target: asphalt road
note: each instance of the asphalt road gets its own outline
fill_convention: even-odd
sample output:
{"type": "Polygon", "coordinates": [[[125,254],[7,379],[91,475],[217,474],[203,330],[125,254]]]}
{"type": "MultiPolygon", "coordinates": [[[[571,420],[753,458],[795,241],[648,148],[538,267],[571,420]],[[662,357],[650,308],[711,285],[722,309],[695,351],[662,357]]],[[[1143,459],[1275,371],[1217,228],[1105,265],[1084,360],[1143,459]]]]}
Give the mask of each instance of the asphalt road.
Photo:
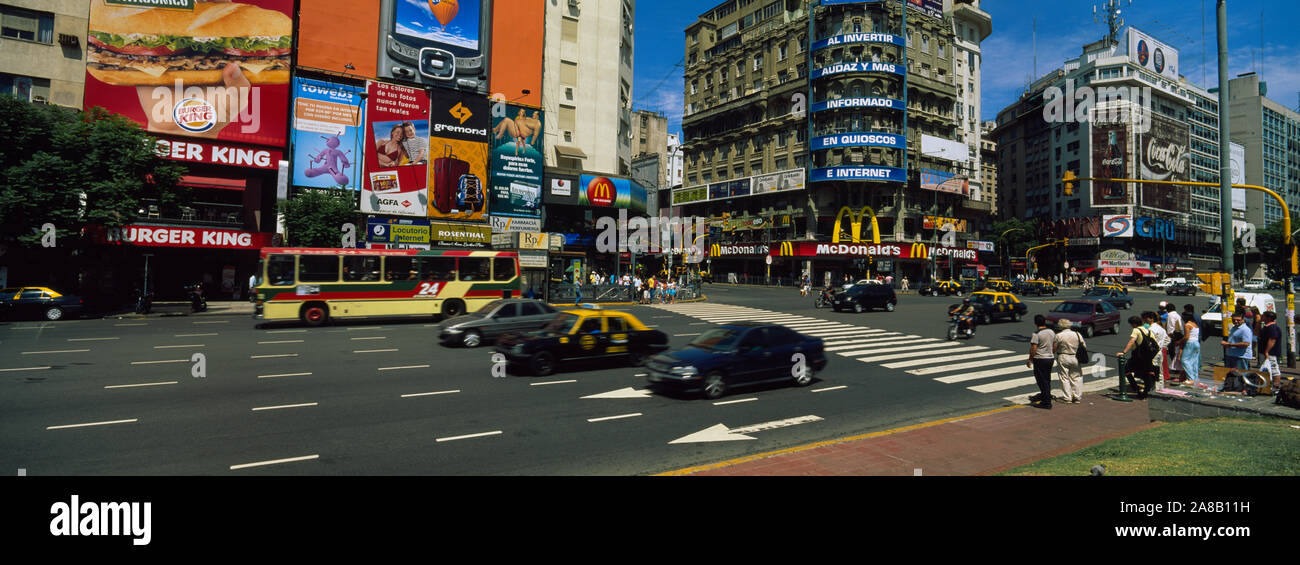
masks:
{"type": "MultiPolygon", "coordinates": [[[[352,323],[310,329],[288,326],[258,329],[247,316],[0,322],[0,470],[36,475],[627,475],[653,473],[1024,402],[1037,389],[1025,364],[1033,317],[1079,291],[1067,289],[1059,297],[1023,298],[1030,308],[1026,321],[980,326],[974,339],[946,342],[946,309],[956,299],[903,295],[896,312],[838,313],[813,308],[812,301],[789,289],[710,285],[707,303],[621,307],[668,334],[676,349],[714,322],[731,319],[773,320],[823,338],[832,350],[828,366],[811,386],[738,389],[718,401],[651,394],[638,367],[571,367],[549,377],[492,374],[489,348],[447,348],[436,345],[431,321],[352,323]],[[711,441],[671,443],[701,432],[711,441]]],[[[1127,339],[1126,324],[1119,334],[1089,339],[1090,350],[1113,357],[1127,339]]],[[[1153,308],[1165,295],[1138,291],[1134,313],[1153,308]]],[[[1114,383],[1113,365],[1102,382],[1085,371],[1085,388],[1114,383]]],[[[1206,341],[1206,357],[1218,360],[1219,346],[1206,341]]],[[[1175,299],[1204,307],[1205,297],[1175,299]]]]}

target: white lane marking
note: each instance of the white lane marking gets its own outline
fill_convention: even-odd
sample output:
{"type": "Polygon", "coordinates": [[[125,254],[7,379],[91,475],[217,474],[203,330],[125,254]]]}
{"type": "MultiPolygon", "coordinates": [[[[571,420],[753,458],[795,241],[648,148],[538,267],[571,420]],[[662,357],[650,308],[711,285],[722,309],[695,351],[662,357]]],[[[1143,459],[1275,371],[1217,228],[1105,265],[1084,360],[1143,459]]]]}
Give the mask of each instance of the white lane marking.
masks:
{"type": "Polygon", "coordinates": [[[71,353],[84,352],[89,352],[91,349],[74,349],[72,350],[56,350],[38,351],[34,351],[22,352],[22,355],[45,354],[71,353]]]}
{"type": "Polygon", "coordinates": [[[551,381],[534,383],[530,383],[530,386],[542,386],[546,385],[557,384],[571,383],[578,382],[575,380],[560,380],[558,381],[551,381]]]}
{"type": "Polygon", "coordinates": [[[631,414],[626,414],[588,419],[587,421],[592,423],[597,422],[620,419],[643,416],[641,413],[629,413],[631,414]]]}
{"type": "Polygon", "coordinates": [[[221,320],[219,321],[197,321],[191,322],[194,324],[220,324],[229,323],[229,320],[221,320]]]}
{"type": "Polygon", "coordinates": [[[702,325],[710,325],[710,322],[701,322],[697,323],[691,323],[687,325],[689,325],[693,326],[702,325]]]}
{"type": "Polygon", "coordinates": [[[758,400],[754,397],[749,398],[741,399],[726,401],[714,402],[713,405],[717,406],[731,404],[748,402],[758,400]]]}
{"type": "Polygon", "coordinates": [[[116,340],[121,338],[119,337],[98,337],[94,338],[69,338],[68,341],[76,342],[77,341],[93,341],[112,340],[116,340]]]}
{"type": "Polygon", "coordinates": [[[251,355],[249,359],[275,358],[296,357],[300,354],[294,353],[288,354],[278,354],[256,355],[251,355]]]}
{"type": "Polygon", "coordinates": [[[899,368],[907,366],[912,366],[959,360],[966,358],[990,357],[999,355],[1006,356],[998,359],[986,359],[964,363],[907,370],[908,373],[921,376],[982,367],[988,367],[999,364],[1018,361],[1023,362],[1024,357],[1016,355],[1014,351],[1004,350],[994,350],[968,355],[938,358],[913,362],[909,365],[898,363],[884,365],[888,368],[899,368]]]}
{"type": "Polygon", "coordinates": [[[255,411],[272,410],[290,408],[314,406],[319,404],[315,402],[310,403],[304,403],[298,404],[284,405],[261,407],[256,407],[251,409],[251,411],[255,411]]]}
{"type": "Polygon", "coordinates": [[[273,460],[234,465],[230,465],[230,470],[235,470],[253,467],[270,465],[293,462],[318,459],[320,455],[312,455],[297,457],[273,460]]]}
{"type": "Polygon", "coordinates": [[[138,361],[129,363],[133,365],[164,364],[165,363],[187,363],[191,361],[188,359],[180,359],[178,360],[168,360],[146,361],[138,361]]]}
{"type": "Polygon", "coordinates": [[[127,420],[107,421],[87,423],[66,425],[49,426],[45,429],[49,430],[96,426],[138,422],[138,419],[129,419],[127,420]]]}
{"type": "Polygon", "coordinates": [[[372,336],[370,337],[355,337],[349,339],[351,340],[382,340],[388,338],[385,336],[372,336]]]}
{"type": "Polygon", "coordinates": [[[702,335],[699,333],[686,333],[684,334],[673,334],[675,338],[676,337],[695,336],[697,336],[702,335]]]}
{"type": "Polygon", "coordinates": [[[260,379],[265,378],[277,378],[284,377],[303,376],[307,376],[313,374],[310,372],[303,372],[301,373],[275,374],[267,375],[259,375],[256,377],[260,379]]]}
{"type": "Polygon", "coordinates": [[[822,392],[844,389],[848,387],[845,385],[835,386],[826,388],[818,389],[812,389],[811,392],[822,392]]]}
{"type": "Polygon", "coordinates": [[[194,333],[192,334],[174,334],[173,338],[174,337],[190,337],[211,336],[216,336],[220,333],[194,333]]]}
{"type": "Polygon", "coordinates": [[[292,329],[290,330],[276,330],[266,332],[269,334],[297,333],[305,333],[309,330],[301,329],[292,329]]]}
{"type": "Polygon", "coordinates": [[[419,397],[426,396],[439,395],[459,393],[460,391],[458,388],[457,390],[440,391],[421,393],[404,394],[399,397],[403,398],[419,397]]]}
{"type": "Polygon", "coordinates": [[[386,349],[362,350],[353,350],[353,353],[367,353],[390,352],[395,352],[400,350],[396,348],[386,349]]]}
{"type": "Polygon", "coordinates": [[[51,366],[40,366],[38,367],[12,368],[0,369],[0,372],[18,371],[37,370],[44,370],[51,369],[51,366]]]}
{"type": "Polygon", "coordinates": [[[302,343],[306,340],[282,340],[278,341],[262,341],[256,342],[259,344],[279,344],[298,343],[302,343]]]}
{"type": "Polygon", "coordinates": [[[632,376],[636,377],[644,377],[648,375],[647,373],[637,373],[632,376]]]}
{"type": "Polygon", "coordinates": [[[952,384],[985,378],[1016,374],[1031,371],[1032,369],[1025,367],[1023,363],[1023,357],[1017,365],[964,374],[938,378],[934,380],[948,384],[952,384]]]}
{"type": "Polygon", "coordinates": [[[439,438],[434,441],[438,442],[451,441],[496,435],[504,433],[498,429],[497,431],[485,432],[481,433],[439,438]]]}
{"type": "Polygon", "coordinates": [[[121,324],[114,324],[115,327],[119,327],[140,326],[145,326],[148,324],[144,323],[125,323],[121,324]]]}
{"type": "Polygon", "coordinates": [[[15,327],[9,328],[12,330],[39,330],[44,328],[44,326],[24,326],[22,327],[15,327]]]}
{"type": "Polygon", "coordinates": [[[172,345],[154,346],[154,349],[184,348],[196,348],[205,347],[205,344],[185,344],[181,345],[172,345]]]}
{"type": "Polygon", "coordinates": [[[368,327],[365,326],[361,327],[351,327],[345,328],[349,331],[362,330],[386,330],[390,328],[380,326],[372,327],[368,327]]]}
{"type": "Polygon", "coordinates": [[[143,383],[120,385],[113,385],[103,386],[106,389],[130,388],[137,387],[171,385],[178,384],[178,381],[170,381],[166,382],[143,383]]]}
{"type": "MultiPolygon", "coordinates": [[[[954,342],[940,342],[938,343],[929,343],[922,345],[918,345],[894,346],[894,344],[885,344],[885,347],[878,346],[865,349],[860,349],[849,351],[838,352],[839,355],[848,356],[856,356],[880,353],[888,353],[929,349],[936,349],[960,346],[961,344],[954,342]]],[[[921,343],[924,340],[914,340],[921,343]]]]}
{"type": "Polygon", "coordinates": [[[389,367],[382,367],[377,369],[381,371],[409,369],[428,368],[431,366],[426,364],[424,365],[401,366],[389,367]]]}

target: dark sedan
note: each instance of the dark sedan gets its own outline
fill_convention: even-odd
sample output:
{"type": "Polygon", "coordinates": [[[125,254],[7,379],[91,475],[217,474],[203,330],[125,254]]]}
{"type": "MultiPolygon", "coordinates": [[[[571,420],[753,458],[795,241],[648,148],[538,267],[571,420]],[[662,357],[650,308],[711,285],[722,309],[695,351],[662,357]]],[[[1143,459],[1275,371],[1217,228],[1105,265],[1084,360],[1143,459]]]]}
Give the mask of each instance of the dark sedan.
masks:
{"type": "Polygon", "coordinates": [[[1086,300],[1099,300],[1107,302],[1119,309],[1128,309],[1132,307],[1134,300],[1127,292],[1111,288],[1098,287],[1083,294],[1082,298],[1086,300]]]}
{"type": "Polygon", "coordinates": [[[876,308],[881,308],[893,312],[897,304],[897,298],[895,292],[889,285],[878,284],[855,284],[843,292],[836,294],[832,302],[832,306],[835,311],[852,310],[859,313],[876,308]]]}
{"type": "Polygon", "coordinates": [[[654,356],[646,362],[647,378],[652,388],[671,388],[689,392],[701,391],[706,398],[715,399],[724,395],[729,388],[767,383],[791,381],[798,386],[805,386],[813,382],[813,373],[824,369],[827,364],[822,339],[803,335],[783,326],[753,322],[740,322],[720,326],[704,332],[683,349],[654,356]]]}
{"type": "Polygon", "coordinates": [[[1108,302],[1097,300],[1066,300],[1051,310],[1046,316],[1049,327],[1055,327],[1059,320],[1064,319],[1069,320],[1077,331],[1087,338],[1107,330],[1117,334],[1120,322],[1120,315],[1117,309],[1108,302]]]}
{"type": "Polygon", "coordinates": [[[12,287],[0,290],[0,316],[7,318],[22,318],[35,317],[55,322],[67,316],[77,317],[85,311],[85,300],[80,297],[61,294],[47,287],[12,287]]]}
{"type": "Polygon", "coordinates": [[[493,340],[506,333],[530,331],[540,329],[556,316],[557,311],[543,301],[527,299],[504,299],[489,303],[474,313],[450,318],[438,324],[438,339],[444,345],[458,344],[467,347],[475,347],[493,340]]]}
{"type": "Polygon", "coordinates": [[[1197,285],[1187,282],[1181,283],[1173,283],[1165,287],[1166,295],[1196,296],[1198,289],[1197,285]]]}

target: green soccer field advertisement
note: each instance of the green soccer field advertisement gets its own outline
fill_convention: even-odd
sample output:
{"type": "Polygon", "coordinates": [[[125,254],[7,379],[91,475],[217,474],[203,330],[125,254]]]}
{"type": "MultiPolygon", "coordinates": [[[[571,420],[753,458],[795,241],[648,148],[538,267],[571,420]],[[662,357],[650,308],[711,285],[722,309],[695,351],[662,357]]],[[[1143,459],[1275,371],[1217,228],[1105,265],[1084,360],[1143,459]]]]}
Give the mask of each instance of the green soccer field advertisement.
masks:
{"type": "Polygon", "coordinates": [[[543,150],[544,136],[543,111],[498,101],[492,104],[491,157],[491,208],[494,215],[536,218],[540,217],[542,176],[545,162],[543,150]]]}

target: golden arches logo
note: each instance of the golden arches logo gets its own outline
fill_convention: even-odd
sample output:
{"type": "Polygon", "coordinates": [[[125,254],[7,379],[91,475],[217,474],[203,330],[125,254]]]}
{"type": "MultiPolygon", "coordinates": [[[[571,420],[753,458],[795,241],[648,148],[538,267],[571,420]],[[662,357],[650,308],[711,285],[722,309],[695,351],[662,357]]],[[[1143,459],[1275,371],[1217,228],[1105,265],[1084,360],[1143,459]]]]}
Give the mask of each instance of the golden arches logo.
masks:
{"type": "Polygon", "coordinates": [[[929,249],[926,243],[913,243],[911,247],[911,252],[910,257],[914,259],[920,258],[922,259],[929,258],[929,249]]]}
{"type": "Polygon", "coordinates": [[[721,254],[721,248],[719,244],[713,244],[710,248],[710,256],[715,257],[719,257],[721,254]]]}
{"type": "Polygon", "coordinates": [[[861,210],[855,213],[850,207],[844,205],[838,213],[833,228],[832,243],[840,243],[842,231],[841,227],[845,214],[849,217],[851,224],[850,236],[853,243],[858,243],[862,242],[861,233],[863,220],[869,216],[871,224],[872,236],[871,243],[876,244],[881,244],[880,233],[876,216],[873,209],[865,205],[861,210]]]}
{"type": "Polygon", "coordinates": [[[616,190],[613,181],[605,177],[597,177],[589,183],[587,190],[588,201],[593,205],[600,206],[609,206],[614,203],[616,190]]]}
{"type": "Polygon", "coordinates": [[[779,256],[785,257],[790,256],[794,256],[794,251],[793,242],[786,241],[781,243],[780,251],[779,252],[779,256]]]}

